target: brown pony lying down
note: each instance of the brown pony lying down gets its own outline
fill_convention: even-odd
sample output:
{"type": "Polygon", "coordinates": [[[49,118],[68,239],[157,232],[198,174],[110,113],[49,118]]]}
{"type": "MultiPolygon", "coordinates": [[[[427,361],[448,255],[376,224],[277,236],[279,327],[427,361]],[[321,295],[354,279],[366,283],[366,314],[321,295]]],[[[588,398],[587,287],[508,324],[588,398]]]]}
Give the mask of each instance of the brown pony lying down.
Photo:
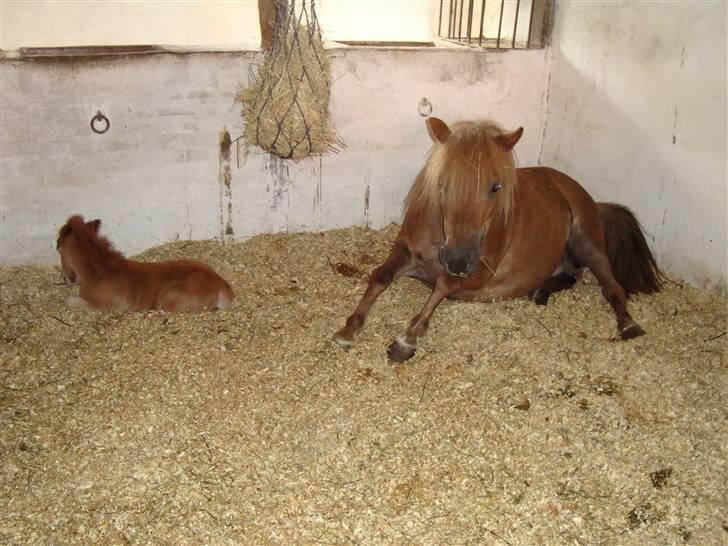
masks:
{"type": "Polygon", "coordinates": [[[86,222],[80,215],[70,217],[65,225],[60,229],[57,241],[57,249],[60,255],[63,274],[69,282],[79,281],[79,296],[70,296],[66,301],[69,306],[96,309],[126,308],[137,311],[146,310],[160,310],[176,312],[197,312],[228,307],[235,296],[228,283],[206,264],[188,260],[145,263],[129,260],[116,250],[107,238],[99,236],[100,219],[86,222]]]}
{"type": "Polygon", "coordinates": [[[383,291],[398,277],[407,276],[419,279],[432,289],[431,295],[403,333],[389,347],[388,356],[399,363],[412,357],[438,305],[446,298],[480,301],[490,301],[531,295],[537,303],[545,305],[552,293],[573,287],[579,270],[587,266],[599,282],[603,295],[613,308],[620,336],[627,340],[645,333],[627,311],[626,293],[654,293],[661,289],[662,277],[638,221],[630,210],[621,205],[596,202],[579,183],[565,174],[546,167],[515,168],[513,149],[523,134],[523,128],[507,133],[490,121],[469,121],[448,125],[438,118],[430,117],[425,123],[435,143],[425,165],[415,180],[407,198],[403,223],[389,256],[372,274],[366,292],[344,326],[334,337],[337,344],[346,348],[351,346],[371,307],[383,291]]]}

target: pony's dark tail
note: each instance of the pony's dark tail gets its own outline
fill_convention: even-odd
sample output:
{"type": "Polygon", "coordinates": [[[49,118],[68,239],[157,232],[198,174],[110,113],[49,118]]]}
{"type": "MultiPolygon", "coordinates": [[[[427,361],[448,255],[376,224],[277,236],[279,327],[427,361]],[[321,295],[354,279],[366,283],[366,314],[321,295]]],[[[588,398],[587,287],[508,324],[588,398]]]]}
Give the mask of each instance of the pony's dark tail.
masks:
{"type": "Polygon", "coordinates": [[[642,293],[654,293],[661,290],[664,278],[646,241],[641,225],[634,215],[626,206],[610,203],[597,203],[598,209],[604,228],[606,253],[616,280],[623,288],[627,294],[642,293]]]}

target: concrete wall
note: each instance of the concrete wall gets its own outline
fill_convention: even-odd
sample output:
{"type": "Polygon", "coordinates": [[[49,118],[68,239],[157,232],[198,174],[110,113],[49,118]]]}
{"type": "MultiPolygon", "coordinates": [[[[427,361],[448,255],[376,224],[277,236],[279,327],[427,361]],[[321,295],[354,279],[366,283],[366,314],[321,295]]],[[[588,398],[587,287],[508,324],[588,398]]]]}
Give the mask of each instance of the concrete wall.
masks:
{"type": "Polygon", "coordinates": [[[424,96],[434,104],[434,114],[449,120],[490,116],[510,128],[523,124],[527,133],[517,149],[522,164],[544,163],[566,171],[584,184],[597,199],[624,203],[634,209],[650,236],[662,267],[671,275],[726,292],[726,2],[558,2],[552,49],[498,53],[441,49],[333,49],[333,90],[331,108],[334,124],[348,147],[339,154],[293,164],[253,150],[233,155],[229,193],[220,177],[219,137],[225,127],[235,139],[243,128],[234,97],[251,64],[259,59],[256,53],[198,53],[53,60],[5,60],[0,63],[0,264],[56,261],[52,240],[59,225],[74,211],[102,219],[117,246],[129,253],[173,239],[222,237],[229,221],[234,239],[275,230],[314,230],[351,225],[379,226],[400,218],[401,202],[430,145],[416,106],[424,96]],[[98,109],[111,118],[112,130],[99,136],[89,130],[89,120],[98,109]]]}
{"type": "MultiPolygon", "coordinates": [[[[62,1],[16,0],[1,0],[0,5],[0,49],[11,50],[22,47],[98,46],[109,45],[165,45],[254,49],[260,44],[260,35],[257,0],[153,1],[112,1],[66,0],[62,1]]],[[[318,0],[316,10],[322,28],[328,40],[430,41],[435,34],[439,11],[439,2],[431,0],[318,0]]]]}
{"type": "Polygon", "coordinates": [[[55,236],[59,227],[72,212],[102,219],[111,238],[123,252],[131,253],[178,238],[206,239],[222,236],[229,221],[235,239],[263,232],[285,230],[315,230],[354,225],[382,226],[401,217],[402,201],[431,144],[417,106],[424,96],[434,105],[434,114],[449,120],[491,117],[511,128],[522,125],[528,129],[517,150],[523,163],[536,163],[542,142],[548,55],[544,50],[497,52],[436,49],[398,50],[370,49],[333,49],[332,120],[347,148],[338,154],[291,164],[254,149],[238,154],[233,146],[230,192],[221,180],[220,135],[225,127],[235,139],[243,129],[239,108],[234,102],[240,80],[246,80],[249,65],[259,59],[257,53],[221,53],[169,54],[57,60],[4,60],[0,65],[0,164],[1,264],[56,262],[55,236]],[[104,135],[93,134],[88,123],[98,109],[110,119],[111,129],[104,135]]]}
{"type": "Polygon", "coordinates": [[[146,1],[142,2],[118,1],[58,0],[3,0],[0,4],[0,49],[11,50],[21,47],[41,47],[168,44],[178,46],[245,45],[255,48],[260,42],[257,1],[228,1],[212,0],[185,2],[146,1]]]}
{"type": "Polygon", "coordinates": [[[726,292],[727,175],[726,138],[726,2],[600,2],[560,1],[557,6],[545,135],[540,163],[557,167],[581,181],[597,199],[621,202],[633,208],[653,240],[653,245],[663,269],[692,283],[726,292]]]}

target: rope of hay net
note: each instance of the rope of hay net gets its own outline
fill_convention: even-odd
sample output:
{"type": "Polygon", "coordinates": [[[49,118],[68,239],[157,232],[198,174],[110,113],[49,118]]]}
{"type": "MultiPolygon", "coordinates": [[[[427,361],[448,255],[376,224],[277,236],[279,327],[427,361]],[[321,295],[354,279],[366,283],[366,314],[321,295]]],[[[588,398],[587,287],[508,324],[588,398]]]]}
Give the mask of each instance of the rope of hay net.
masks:
{"type": "Polygon", "coordinates": [[[330,93],[330,63],[323,46],[323,41],[312,1],[308,10],[303,0],[297,16],[294,0],[279,0],[273,43],[256,75],[251,68],[251,85],[240,92],[238,98],[242,105],[243,118],[246,122],[243,137],[246,142],[258,145],[265,150],[285,159],[298,159],[331,151],[336,152],[343,145],[332,128],[328,108],[330,93]]]}

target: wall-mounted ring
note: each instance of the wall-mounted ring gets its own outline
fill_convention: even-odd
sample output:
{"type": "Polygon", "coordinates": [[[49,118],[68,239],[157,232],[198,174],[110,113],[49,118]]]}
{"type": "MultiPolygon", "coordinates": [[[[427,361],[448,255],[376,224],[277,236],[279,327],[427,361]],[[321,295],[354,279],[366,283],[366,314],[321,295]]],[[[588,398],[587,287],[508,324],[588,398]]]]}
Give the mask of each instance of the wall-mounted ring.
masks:
{"type": "Polygon", "coordinates": [[[90,127],[93,132],[98,134],[102,134],[108,131],[110,127],[110,123],[107,117],[98,111],[96,115],[92,118],[90,123],[90,127]]]}
{"type": "Polygon", "coordinates": [[[424,96],[418,104],[418,110],[419,114],[423,117],[427,117],[433,112],[433,107],[430,101],[424,96]]]}

